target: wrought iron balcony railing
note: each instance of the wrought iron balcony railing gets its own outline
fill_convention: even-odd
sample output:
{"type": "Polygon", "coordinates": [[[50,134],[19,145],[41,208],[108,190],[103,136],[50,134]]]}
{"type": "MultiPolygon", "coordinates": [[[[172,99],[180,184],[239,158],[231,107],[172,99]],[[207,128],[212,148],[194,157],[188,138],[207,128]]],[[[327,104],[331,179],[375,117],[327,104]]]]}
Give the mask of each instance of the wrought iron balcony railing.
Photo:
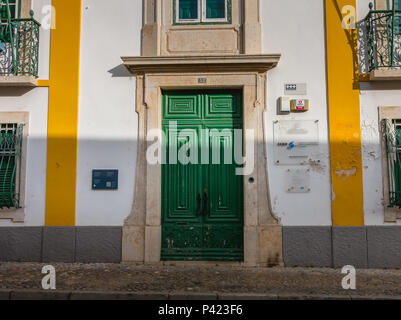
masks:
{"type": "Polygon", "coordinates": [[[401,10],[371,10],[365,19],[367,36],[368,64],[369,72],[375,70],[383,68],[401,68],[401,10]]]}
{"type": "Polygon", "coordinates": [[[3,23],[0,24],[0,76],[32,76],[37,77],[38,75],[39,39],[39,32],[40,24],[32,17],[25,19],[14,19],[9,22],[3,23]]]}

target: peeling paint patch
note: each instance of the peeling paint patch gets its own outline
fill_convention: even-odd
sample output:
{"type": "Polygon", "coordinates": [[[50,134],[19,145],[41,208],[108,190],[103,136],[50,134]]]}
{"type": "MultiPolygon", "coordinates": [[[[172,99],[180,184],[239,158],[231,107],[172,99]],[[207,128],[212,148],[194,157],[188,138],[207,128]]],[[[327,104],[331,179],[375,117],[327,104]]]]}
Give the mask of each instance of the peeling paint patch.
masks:
{"type": "Polygon", "coordinates": [[[317,161],[309,160],[309,165],[312,171],[317,172],[323,174],[325,173],[325,166],[321,165],[320,161],[317,161]]]}
{"type": "Polygon", "coordinates": [[[353,167],[352,169],[346,170],[339,170],[335,171],[335,173],[336,175],[344,180],[346,180],[351,177],[356,175],[357,171],[357,167],[353,167]]]}
{"type": "Polygon", "coordinates": [[[380,159],[380,157],[381,156],[377,155],[375,151],[372,151],[368,153],[369,155],[375,159],[380,159]]]}

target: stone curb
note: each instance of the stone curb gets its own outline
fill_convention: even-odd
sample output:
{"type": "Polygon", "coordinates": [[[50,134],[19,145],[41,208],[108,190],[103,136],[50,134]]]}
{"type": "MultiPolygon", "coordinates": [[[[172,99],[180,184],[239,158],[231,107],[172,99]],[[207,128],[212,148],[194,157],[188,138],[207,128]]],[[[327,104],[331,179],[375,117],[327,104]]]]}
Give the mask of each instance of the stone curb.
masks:
{"type": "Polygon", "coordinates": [[[207,301],[228,300],[271,300],[275,301],[282,300],[401,300],[401,296],[369,296],[347,295],[299,295],[293,294],[289,295],[259,294],[240,294],[224,293],[220,294],[212,293],[182,293],[178,292],[166,293],[149,293],[143,292],[139,293],[121,292],[106,292],[84,291],[64,291],[22,290],[0,290],[0,300],[4,301],[7,300],[143,300],[172,300],[181,301],[202,300],[207,301]]]}

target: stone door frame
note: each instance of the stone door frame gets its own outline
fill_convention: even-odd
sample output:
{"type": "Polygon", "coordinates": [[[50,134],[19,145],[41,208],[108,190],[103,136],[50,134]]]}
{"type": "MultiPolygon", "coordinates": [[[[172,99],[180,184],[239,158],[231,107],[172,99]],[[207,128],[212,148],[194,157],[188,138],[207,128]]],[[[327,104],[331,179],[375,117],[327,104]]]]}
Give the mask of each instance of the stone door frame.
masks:
{"type": "MultiPolygon", "coordinates": [[[[162,124],[162,90],[167,89],[183,90],[190,89],[243,89],[243,122],[244,134],[247,135],[247,129],[254,129],[254,170],[252,174],[244,177],[244,265],[251,266],[277,265],[282,264],[282,228],[279,220],[272,211],[270,200],[266,159],[266,143],[264,118],[266,95],[266,82],[267,70],[261,71],[236,71],[232,69],[224,71],[194,72],[157,72],[153,71],[145,72],[136,70],[137,77],[136,86],[136,110],[139,116],[138,149],[136,176],[136,181],[132,211],[125,221],[123,229],[122,258],[123,262],[152,263],[160,263],[161,247],[161,164],[149,164],[146,160],[146,149],[156,141],[146,141],[151,130],[157,129],[161,132],[162,124]]],[[[161,133],[157,138],[161,142],[161,133]]],[[[246,135],[243,139],[250,139],[246,135]]]]}

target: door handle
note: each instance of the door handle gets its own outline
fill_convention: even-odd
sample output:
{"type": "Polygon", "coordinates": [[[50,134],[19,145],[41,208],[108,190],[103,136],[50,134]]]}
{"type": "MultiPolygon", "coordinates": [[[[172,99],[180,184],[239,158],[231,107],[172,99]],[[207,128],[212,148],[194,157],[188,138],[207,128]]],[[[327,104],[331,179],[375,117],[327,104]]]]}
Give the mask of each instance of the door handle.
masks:
{"type": "Polygon", "coordinates": [[[197,208],[196,215],[198,216],[202,215],[201,208],[201,196],[198,192],[197,199],[197,208]]]}
{"type": "Polygon", "coordinates": [[[208,198],[207,193],[204,193],[203,204],[203,208],[202,215],[204,216],[208,216],[209,212],[208,214],[208,198]]]}

